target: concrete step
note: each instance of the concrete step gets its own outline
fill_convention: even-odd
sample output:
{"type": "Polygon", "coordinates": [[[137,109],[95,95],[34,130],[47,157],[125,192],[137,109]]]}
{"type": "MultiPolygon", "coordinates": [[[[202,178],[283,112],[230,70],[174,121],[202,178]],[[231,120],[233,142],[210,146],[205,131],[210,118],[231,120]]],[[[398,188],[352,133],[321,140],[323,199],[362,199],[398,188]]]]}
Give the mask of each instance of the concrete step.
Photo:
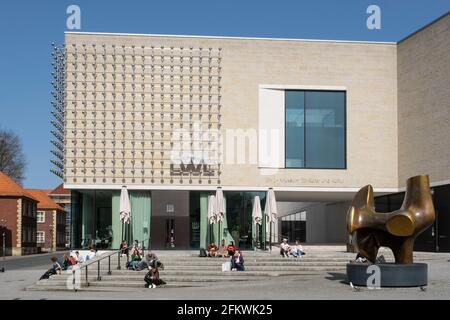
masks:
{"type": "MultiPolygon", "coordinates": [[[[216,276],[206,276],[200,275],[196,276],[188,275],[189,276],[181,275],[161,275],[161,279],[162,279],[168,283],[189,282],[215,282],[246,281],[250,281],[262,280],[267,279],[267,276],[256,276],[246,277],[233,275],[220,277],[216,276]]],[[[139,283],[144,284],[144,275],[139,277],[122,278],[119,280],[112,277],[108,278],[103,276],[101,281],[97,281],[96,278],[89,279],[90,286],[104,286],[108,284],[111,285],[127,287],[135,283],[139,283]]],[[[48,281],[40,281],[35,285],[46,286],[57,286],[66,287],[67,283],[66,279],[60,278],[62,279],[52,279],[48,281]]],[[[80,283],[83,287],[86,284],[83,278],[80,283]]]]}
{"type": "MultiPolygon", "coordinates": [[[[244,258],[245,262],[260,263],[272,263],[270,262],[287,264],[292,263],[296,263],[311,262],[315,263],[330,262],[344,262],[346,263],[353,259],[338,258],[340,259],[323,259],[301,258],[291,258],[259,259],[254,259],[250,257],[244,258]]],[[[181,264],[188,264],[193,263],[205,265],[208,264],[221,264],[225,262],[230,261],[230,259],[212,258],[181,259],[174,260],[169,260],[162,258],[158,259],[166,265],[181,264]]],[[[111,267],[119,265],[116,261],[115,263],[111,262],[111,267]]],[[[107,266],[109,263],[101,263],[101,266],[107,266]]],[[[125,265],[126,261],[121,261],[120,265],[125,265]]],[[[98,264],[93,264],[92,267],[97,267],[98,264]]]]}
{"type": "MultiPolygon", "coordinates": [[[[118,287],[113,284],[109,286],[82,286],[76,291],[97,292],[136,292],[136,289],[141,288],[142,291],[151,289],[146,289],[143,282],[139,283],[136,283],[129,287],[118,287]]],[[[27,291],[74,291],[73,289],[69,289],[65,286],[55,285],[50,284],[45,286],[35,284],[26,288],[27,291]]],[[[210,285],[204,283],[186,282],[177,282],[175,283],[169,283],[159,288],[172,288],[195,287],[202,287],[210,285]]]]}
{"type": "MultiPolygon", "coordinates": [[[[188,271],[182,270],[183,271],[175,270],[165,270],[160,272],[160,277],[166,277],[179,276],[195,278],[217,277],[230,278],[236,277],[243,278],[248,278],[264,276],[265,277],[273,276],[298,275],[304,274],[310,271],[332,271],[343,270],[346,268],[342,267],[343,268],[331,268],[326,270],[315,268],[309,268],[286,270],[247,270],[244,272],[223,272],[219,270],[215,270],[206,272],[195,270],[188,271]]],[[[145,271],[135,272],[123,272],[117,271],[111,275],[101,274],[102,281],[107,280],[126,281],[136,279],[142,280],[146,273],[145,271]]],[[[50,281],[65,281],[70,275],[61,274],[63,275],[52,276],[50,281]]],[[[97,274],[89,274],[88,277],[89,281],[97,281],[97,274]]],[[[79,278],[83,281],[85,280],[85,275],[83,275],[79,278]]]]}

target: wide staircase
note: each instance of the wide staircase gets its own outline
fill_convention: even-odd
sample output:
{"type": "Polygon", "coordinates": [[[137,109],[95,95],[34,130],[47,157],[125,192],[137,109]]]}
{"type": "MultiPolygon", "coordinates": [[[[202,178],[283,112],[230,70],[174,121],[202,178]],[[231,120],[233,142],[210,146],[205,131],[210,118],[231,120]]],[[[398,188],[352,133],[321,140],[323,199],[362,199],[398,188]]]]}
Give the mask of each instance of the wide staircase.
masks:
{"type": "MultiPolygon", "coordinates": [[[[319,274],[326,275],[331,272],[345,273],[346,264],[355,257],[355,253],[347,253],[340,247],[336,248],[318,247],[305,248],[307,254],[301,258],[284,258],[279,255],[278,248],[273,248],[272,252],[248,251],[243,252],[245,263],[245,272],[230,271],[222,272],[222,263],[230,260],[223,258],[204,258],[198,257],[198,251],[155,251],[159,258],[164,263],[164,270],[160,270],[160,276],[167,284],[162,287],[185,287],[217,285],[224,282],[265,281],[270,277],[297,276],[308,274],[319,274]]],[[[52,275],[49,279],[41,280],[26,289],[33,290],[126,291],[133,291],[137,288],[144,288],[145,283],[143,279],[147,271],[132,271],[125,268],[126,258],[121,256],[120,261],[117,253],[106,257],[109,253],[105,253],[95,258],[88,264],[82,264],[80,270],[75,272],[65,271],[60,275],[52,275]]],[[[392,254],[387,251],[382,253],[388,261],[393,261],[392,254]]],[[[426,260],[427,256],[415,254],[417,260],[426,260]]]]}

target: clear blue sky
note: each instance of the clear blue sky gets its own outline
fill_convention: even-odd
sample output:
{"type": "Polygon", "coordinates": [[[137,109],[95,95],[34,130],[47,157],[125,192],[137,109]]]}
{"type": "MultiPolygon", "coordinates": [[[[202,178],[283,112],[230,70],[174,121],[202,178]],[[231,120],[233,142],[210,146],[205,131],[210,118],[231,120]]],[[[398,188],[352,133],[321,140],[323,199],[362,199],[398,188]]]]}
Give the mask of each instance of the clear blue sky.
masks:
{"type": "Polygon", "coordinates": [[[50,103],[51,41],[63,43],[63,36],[66,29],[66,7],[72,3],[81,7],[81,31],[144,33],[239,36],[358,40],[383,41],[397,41],[450,10],[450,0],[394,0],[384,1],[348,0],[342,1],[308,0],[224,0],[104,1],[76,1],[50,0],[32,1],[0,1],[0,127],[14,130],[21,137],[28,163],[24,186],[38,188],[52,188],[61,181],[50,172],[50,103]],[[369,30],[366,26],[366,9],[371,3],[381,7],[382,30],[369,30]]]}

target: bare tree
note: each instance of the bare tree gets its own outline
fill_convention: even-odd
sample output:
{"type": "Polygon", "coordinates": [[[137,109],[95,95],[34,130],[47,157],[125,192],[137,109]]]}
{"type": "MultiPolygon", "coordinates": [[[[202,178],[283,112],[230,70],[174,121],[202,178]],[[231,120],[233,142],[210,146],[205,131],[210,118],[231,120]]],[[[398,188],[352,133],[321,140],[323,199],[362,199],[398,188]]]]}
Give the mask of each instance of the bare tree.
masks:
{"type": "Polygon", "coordinates": [[[26,165],[25,155],[22,150],[22,144],[20,139],[18,135],[11,130],[0,129],[0,170],[20,184],[24,178],[24,173],[26,165]]]}

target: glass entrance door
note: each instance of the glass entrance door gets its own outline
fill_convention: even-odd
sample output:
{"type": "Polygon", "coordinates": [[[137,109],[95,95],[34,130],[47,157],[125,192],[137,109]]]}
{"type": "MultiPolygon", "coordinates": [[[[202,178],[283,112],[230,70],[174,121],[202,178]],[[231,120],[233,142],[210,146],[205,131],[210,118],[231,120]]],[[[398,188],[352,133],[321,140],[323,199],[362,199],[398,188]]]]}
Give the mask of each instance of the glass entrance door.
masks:
{"type": "Polygon", "coordinates": [[[170,219],[166,219],[166,228],[165,226],[166,234],[166,248],[168,249],[172,249],[176,247],[175,242],[176,244],[175,237],[175,219],[173,218],[168,218],[170,219]]]}
{"type": "MultiPolygon", "coordinates": [[[[227,228],[233,238],[237,246],[241,249],[251,249],[256,239],[253,239],[252,232],[253,225],[252,218],[253,201],[255,196],[259,196],[261,200],[261,208],[264,209],[265,197],[265,192],[225,192],[226,204],[227,228]]],[[[257,238],[259,242],[264,236],[264,230],[262,226],[259,226],[257,238]]]]}
{"type": "Polygon", "coordinates": [[[151,233],[151,249],[188,249],[190,244],[189,203],[189,191],[152,191],[152,210],[151,233]]]}

